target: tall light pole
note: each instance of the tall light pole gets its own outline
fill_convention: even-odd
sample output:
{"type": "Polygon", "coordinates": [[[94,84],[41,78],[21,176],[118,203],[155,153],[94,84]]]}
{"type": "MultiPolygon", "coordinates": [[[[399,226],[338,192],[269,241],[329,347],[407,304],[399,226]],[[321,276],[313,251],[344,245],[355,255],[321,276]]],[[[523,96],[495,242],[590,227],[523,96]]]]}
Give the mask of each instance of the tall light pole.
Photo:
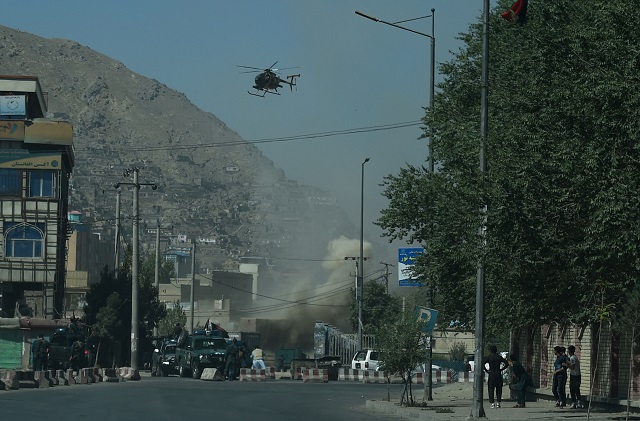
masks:
{"type": "MultiPolygon", "coordinates": [[[[431,15],[428,15],[412,19],[405,20],[397,22],[387,22],[366,14],[360,11],[355,11],[356,14],[365,18],[411,32],[423,36],[430,38],[431,42],[430,57],[430,88],[429,109],[432,110],[433,106],[435,86],[435,8],[431,8],[431,15]],[[410,29],[397,24],[430,17],[431,19],[431,35],[410,29]]],[[[428,171],[432,174],[434,171],[433,151],[431,139],[428,140],[428,171]]]]}
{"type": "Polygon", "coordinates": [[[133,183],[124,182],[116,183],[115,186],[116,189],[123,185],[129,185],[134,187],[133,192],[133,241],[132,260],[132,295],[131,300],[132,304],[131,327],[131,356],[130,360],[131,368],[135,370],[138,368],[138,280],[139,276],[138,272],[139,258],[139,243],[138,239],[139,231],[139,191],[141,186],[151,186],[154,191],[158,186],[154,183],[140,183],[138,179],[139,175],[139,168],[134,167],[125,171],[123,176],[127,177],[133,173],[133,183]]]}
{"type": "Polygon", "coordinates": [[[363,298],[363,271],[364,263],[363,248],[364,206],[364,168],[366,163],[369,162],[370,158],[366,158],[361,165],[361,198],[360,221],[360,239],[359,262],[357,270],[357,287],[358,309],[358,349],[361,350],[363,345],[363,340],[362,331],[363,325],[362,320],[363,298]]]}
{"type": "MultiPolygon", "coordinates": [[[[481,241],[478,259],[476,293],[475,349],[475,362],[473,396],[473,406],[471,416],[475,418],[482,418],[486,416],[483,406],[483,383],[482,379],[483,369],[484,328],[485,316],[484,305],[485,301],[484,286],[485,282],[484,263],[484,249],[486,238],[486,225],[485,220],[487,211],[484,194],[484,184],[482,179],[480,192],[482,201],[480,212],[483,221],[479,229],[481,241]]],[[[486,172],[485,145],[488,133],[489,111],[488,93],[489,73],[489,22],[490,0],[484,0],[483,15],[483,40],[481,86],[480,139],[480,150],[479,157],[481,174],[483,179],[486,172]]]]}
{"type": "Polygon", "coordinates": [[[120,212],[121,190],[118,185],[116,188],[117,193],[116,202],[116,210],[115,233],[115,250],[114,248],[115,256],[114,269],[116,273],[118,273],[120,260],[119,254],[120,246],[119,248],[120,242],[120,227],[121,229],[120,212]]]}

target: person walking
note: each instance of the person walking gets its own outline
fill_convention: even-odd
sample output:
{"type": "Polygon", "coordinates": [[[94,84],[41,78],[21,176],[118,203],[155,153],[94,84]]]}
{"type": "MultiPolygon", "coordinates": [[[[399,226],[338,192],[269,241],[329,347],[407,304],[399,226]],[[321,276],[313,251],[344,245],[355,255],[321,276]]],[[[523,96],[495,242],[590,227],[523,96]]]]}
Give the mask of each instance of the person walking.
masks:
{"type": "Polygon", "coordinates": [[[503,382],[502,373],[509,365],[507,361],[502,356],[497,353],[497,347],[491,344],[490,348],[491,354],[484,359],[483,364],[484,371],[488,374],[488,392],[491,408],[500,408],[501,406],[503,382]],[[494,392],[495,394],[496,401],[494,404],[494,392]]]}
{"type": "Polygon", "coordinates": [[[254,349],[251,354],[252,362],[252,368],[255,369],[266,369],[265,362],[264,364],[263,357],[263,352],[259,345],[255,345],[254,349]]]}
{"type": "Polygon", "coordinates": [[[566,405],[566,371],[568,364],[566,356],[564,355],[562,347],[558,346],[554,347],[555,358],[554,367],[552,389],[553,394],[556,400],[555,407],[564,408],[566,405]]]}
{"type": "Polygon", "coordinates": [[[527,388],[534,385],[531,378],[520,362],[518,360],[516,354],[510,354],[508,363],[511,368],[513,378],[515,379],[514,387],[517,393],[517,403],[513,408],[526,408],[526,396],[527,388]]]}
{"type": "Polygon", "coordinates": [[[571,345],[568,347],[569,363],[569,384],[570,394],[572,401],[571,409],[583,408],[581,393],[580,394],[581,378],[580,365],[578,357],[575,354],[575,346],[571,345]]]}

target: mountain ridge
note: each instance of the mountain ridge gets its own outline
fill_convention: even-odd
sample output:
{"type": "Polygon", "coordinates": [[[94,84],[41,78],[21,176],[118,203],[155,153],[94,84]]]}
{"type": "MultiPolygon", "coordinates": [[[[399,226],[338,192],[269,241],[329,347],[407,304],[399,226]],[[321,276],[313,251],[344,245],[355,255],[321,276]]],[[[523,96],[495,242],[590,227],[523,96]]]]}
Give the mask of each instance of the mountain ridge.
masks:
{"type": "MultiPolygon", "coordinates": [[[[48,117],[66,119],[73,123],[76,163],[71,182],[70,210],[79,210],[95,224],[95,229],[110,237],[115,216],[115,182],[131,181],[121,175],[126,168],[139,167],[139,182],[153,182],[159,185],[157,192],[143,187],[140,191],[140,219],[153,228],[158,219],[189,239],[209,240],[210,250],[200,263],[200,270],[235,270],[241,256],[294,258],[326,256],[328,243],[342,235],[353,235],[354,229],[343,210],[338,207],[330,194],[312,186],[304,186],[286,178],[283,170],[278,168],[254,145],[245,141],[216,116],[197,107],[184,94],[129,69],[122,63],[73,41],[58,38],[48,39],[0,25],[0,58],[4,74],[36,76],[47,93],[48,117]]],[[[293,264],[281,264],[283,271],[293,271],[293,264]]],[[[123,203],[125,220],[128,203],[123,203]]]]}

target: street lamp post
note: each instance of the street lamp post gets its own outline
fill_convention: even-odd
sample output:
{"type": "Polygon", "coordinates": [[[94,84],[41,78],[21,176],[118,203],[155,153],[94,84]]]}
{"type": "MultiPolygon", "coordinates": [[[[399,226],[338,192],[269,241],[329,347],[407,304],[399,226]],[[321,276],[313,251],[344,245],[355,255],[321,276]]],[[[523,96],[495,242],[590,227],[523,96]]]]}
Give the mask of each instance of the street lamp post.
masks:
{"type": "MultiPolygon", "coordinates": [[[[431,15],[428,15],[416,18],[393,23],[384,21],[372,16],[366,14],[360,11],[355,11],[356,14],[365,18],[414,33],[423,36],[430,38],[431,42],[430,55],[430,88],[429,109],[432,110],[433,106],[435,86],[435,8],[431,8],[431,15]],[[430,17],[431,19],[431,35],[410,29],[397,24],[430,17]]],[[[434,171],[433,151],[431,139],[429,139],[428,146],[428,171],[432,174],[434,171]]]]}
{"type": "MultiPolygon", "coordinates": [[[[483,405],[483,384],[482,380],[483,368],[482,360],[483,356],[485,312],[484,308],[485,300],[485,293],[484,253],[482,249],[486,240],[486,225],[485,221],[487,209],[484,194],[484,187],[481,187],[482,203],[480,210],[483,221],[479,229],[481,240],[481,248],[478,258],[476,293],[475,349],[475,366],[473,396],[473,404],[471,416],[475,418],[482,418],[486,417],[483,405]]],[[[483,15],[483,38],[481,83],[480,142],[480,149],[479,158],[481,176],[485,175],[487,166],[485,155],[485,144],[488,133],[489,111],[488,93],[489,73],[489,22],[490,0],[484,0],[483,15]]]]}
{"type": "Polygon", "coordinates": [[[363,246],[363,230],[364,222],[363,224],[364,214],[364,168],[366,163],[369,162],[370,158],[366,158],[361,165],[361,195],[360,230],[360,238],[359,261],[357,272],[357,281],[358,315],[358,349],[361,350],[363,345],[362,319],[363,299],[363,269],[364,265],[363,246]]]}
{"type": "Polygon", "coordinates": [[[134,187],[133,194],[133,221],[132,268],[132,295],[131,299],[132,303],[131,328],[131,356],[130,360],[131,368],[135,370],[138,368],[138,286],[139,244],[138,238],[139,234],[139,191],[141,186],[151,186],[154,191],[158,186],[154,183],[141,183],[138,181],[139,173],[139,168],[134,168],[124,171],[125,178],[133,173],[133,183],[123,182],[115,183],[114,187],[117,189],[123,185],[129,185],[134,187]]]}

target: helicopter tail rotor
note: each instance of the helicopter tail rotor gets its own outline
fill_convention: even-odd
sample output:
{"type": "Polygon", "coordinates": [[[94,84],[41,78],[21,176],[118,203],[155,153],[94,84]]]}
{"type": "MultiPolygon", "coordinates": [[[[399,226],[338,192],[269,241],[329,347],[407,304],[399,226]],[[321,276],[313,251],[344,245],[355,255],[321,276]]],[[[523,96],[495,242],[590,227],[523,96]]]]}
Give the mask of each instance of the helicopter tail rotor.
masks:
{"type": "Polygon", "coordinates": [[[296,86],[296,78],[300,77],[300,74],[295,74],[297,75],[290,75],[286,77],[289,81],[290,82],[286,82],[289,84],[291,91],[293,91],[293,87],[296,86]]]}

